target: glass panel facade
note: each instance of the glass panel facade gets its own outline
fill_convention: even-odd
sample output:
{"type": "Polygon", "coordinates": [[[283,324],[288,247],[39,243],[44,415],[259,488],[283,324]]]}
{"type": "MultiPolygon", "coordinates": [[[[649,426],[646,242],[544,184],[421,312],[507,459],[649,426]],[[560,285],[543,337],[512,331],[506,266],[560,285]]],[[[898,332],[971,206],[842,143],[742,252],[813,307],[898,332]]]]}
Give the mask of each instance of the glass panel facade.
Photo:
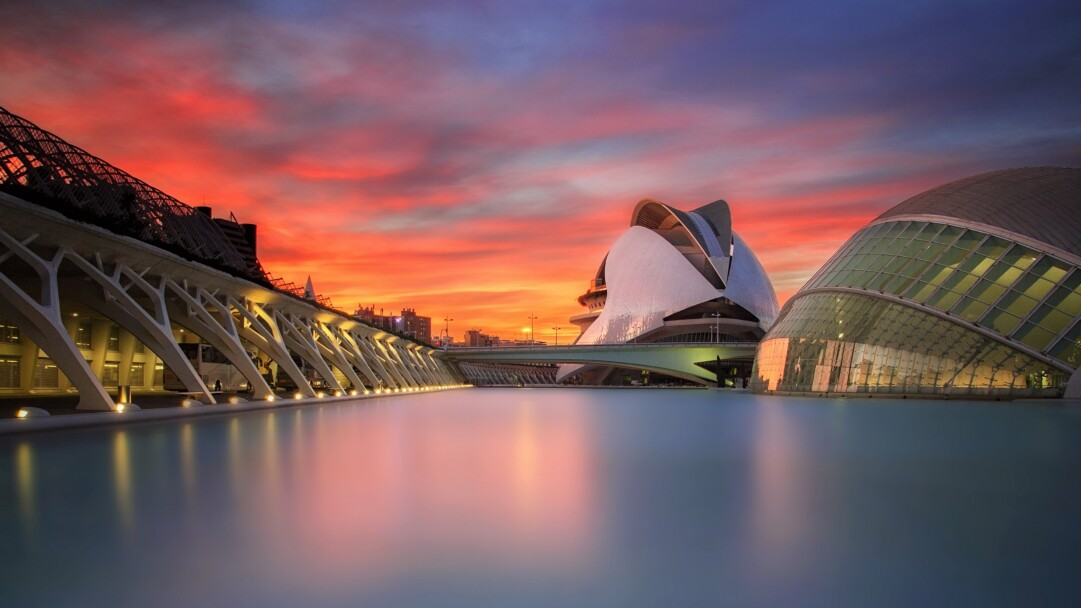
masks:
{"type": "MultiPolygon", "coordinates": [[[[1028,356],[992,338],[910,306],[864,295],[845,293],[816,293],[799,297],[761,344],[752,375],[752,387],[757,391],[922,394],[946,394],[982,397],[1060,396],[1069,375],[1065,371],[1028,356]]],[[[1076,339],[1081,342],[1081,324],[1076,339]]]]}
{"type": "Polygon", "coordinates": [[[1072,341],[1066,334],[1081,314],[1081,271],[1067,262],[993,235],[943,224],[916,222],[888,222],[860,230],[803,289],[842,287],[873,290],[922,304],[992,330],[1020,343],[1055,357],[1070,356],[1072,341]]]}

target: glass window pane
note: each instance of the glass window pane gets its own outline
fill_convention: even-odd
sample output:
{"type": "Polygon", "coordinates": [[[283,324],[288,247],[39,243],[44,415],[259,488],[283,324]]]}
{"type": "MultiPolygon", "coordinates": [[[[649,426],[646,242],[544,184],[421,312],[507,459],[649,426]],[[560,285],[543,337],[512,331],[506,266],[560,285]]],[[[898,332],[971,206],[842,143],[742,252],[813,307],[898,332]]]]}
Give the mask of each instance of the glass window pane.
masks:
{"type": "Polygon", "coordinates": [[[903,239],[898,239],[885,246],[881,251],[891,257],[897,256],[907,243],[907,240],[903,239]]]}
{"type": "Polygon", "coordinates": [[[989,306],[985,303],[981,302],[972,298],[966,297],[952,309],[952,313],[965,319],[971,321],[975,321],[980,318],[984,312],[989,306]]]}
{"type": "Polygon", "coordinates": [[[1028,248],[1021,245],[1014,245],[1002,258],[1003,262],[1008,263],[1023,270],[1031,266],[1039,255],[1038,253],[1028,248]]]}
{"type": "Polygon", "coordinates": [[[927,223],[924,226],[916,238],[921,240],[928,241],[933,239],[937,233],[941,230],[942,226],[941,224],[927,223]]]}
{"type": "Polygon", "coordinates": [[[876,271],[880,270],[892,259],[890,256],[880,255],[874,257],[870,262],[866,268],[876,271]]]}
{"type": "Polygon", "coordinates": [[[948,290],[944,288],[940,288],[927,302],[928,305],[944,310],[949,310],[952,305],[960,299],[960,294],[948,290]]]}
{"type": "Polygon", "coordinates": [[[935,239],[936,242],[948,245],[954,242],[958,236],[964,231],[963,229],[951,226],[944,226],[935,239]]]}
{"type": "Polygon", "coordinates": [[[1081,323],[1077,323],[1072,329],[1067,336],[1059,340],[1049,351],[1052,356],[1075,367],[1081,366],[1081,334],[1081,323]]]}
{"type": "Polygon", "coordinates": [[[907,225],[898,238],[905,240],[906,242],[911,239],[923,229],[926,224],[919,222],[912,222],[907,225]]]}
{"type": "Polygon", "coordinates": [[[909,263],[910,258],[902,257],[897,257],[890,261],[885,267],[884,271],[893,274],[898,274],[903,267],[909,263]]]}
{"type": "Polygon", "coordinates": [[[867,288],[872,290],[881,291],[885,285],[892,277],[892,275],[886,274],[880,274],[868,283],[867,288]]]}
{"type": "Polygon", "coordinates": [[[997,237],[989,236],[979,249],[979,253],[985,257],[996,259],[1001,256],[1011,244],[1010,242],[997,237]]]}
{"type": "Polygon", "coordinates": [[[897,276],[890,281],[886,286],[884,290],[888,293],[899,295],[905,292],[909,285],[914,282],[914,279],[903,276],[897,276]]]}
{"type": "Polygon", "coordinates": [[[937,243],[930,243],[921,251],[920,251],[916,257],[923,260],[936,260],[942,252],[946,249],[945,245],[937,243]]]}
{"type": "Polygon", "coordinates": [[[922,282],[916,282],[908,291],[905,295],[905,297],[918,302],[924,302],[928,296],[932,293],[935,288],[935,285],[922,282]]]}
{"type": "Polygon", "coordinates": [[[1000,261],[988,272],[985,278],[994,281],[999,284],[1007,287],[1013,284],[1022,273],[1022,270],[1006,263],[1005,261],[1000,261]]]}
{"type": "Polygon", "coordinates": [[[1016,291],[1011,291],[996,305],[1006,310],[1012,314],[1024,318],[1036,306],[1037,301],[1022,294],[1016,291]]]}
{"type": "Polygon", "coordinates": [[[981,320],[981,325],[989,327],[994,330],[1005,335],[1009,335],[1020,321],[1020,318],[1010,314],[998,308],[992,308],[990,312],[981,320]]]}
{"type": "Polygon", "coordinates": [[[1043,300],[1054,286],[1054,284],[1041,278],[1036,273],[1028,273],[1020,279],[1020,280],[1014,287],[1015,290],[1025,293],[1027,296],[1036,300],[1043,300]]]}
{"type": "Polygon", "coordinates": [[[941,285],[946,278],[952,273],[952,269],[947,267],[936,264],[932,264],[927,270],[921,279],[935,286],[941,285]]]}
{"type": "Polygon", "coordinates": [[[1068,268],[1064,263],[1048,256],[1044,256],[1040,261],[1035,264],[1030,272],[1052,282],[1056,283],[1066,275],[1068,268]]]}
{"type": "Polygon", "coordinates": [[[1049,304],[1044,304],[1034,313],[1030,320],[1057,335],[1063,331],[1073,320],[1073,318],[1053,308],[1049,304]]]}
{"type": "Polygon", "coordinates": [[[968,293],[969,297],[975,298],[983,302],[991,304],[998,300],[1006,290],[1007,288],[987,280],[982,280],[968,293]]]}
{"type": "Polygon", "coordinates": [[[1022,328],[1012,337],[1021,342],[1038,350],[1043,351],[1047,345],[1055,336],[1046,330],[1030,322],[1026,322],[1022,328]]]}
{"type": "Polygon", "coordinates": [[[973,251],[983,239],[985,235],[974,231],[965,231],[958,239],[954,246],[967,251],[973,251]]]}
{"type": "Polygon", "coordinates": [[[978,279],[977,277],[959,270],[943,283],[943,287],[961,293],[966,292],[978,279]]]}
{"type": "Polygon", "coordinates": [[[921,276],[925,270],[927,268],[931,266],[931,262],[924,260],[914,260],[900,272],[904,275],[911,278],[916,278],[921,276]]]}
{"type": "MultiPolygon", "coordinates": [[[[1047,301],[1052,305],[1066,314],[1073,317],[1081,316],[1081,287],[1072,287],[1073,277],[1056,289],[1047,301]]],[[[1081,272],[1075,272],[1073,276],[1081,277],[1081,272]]]]}

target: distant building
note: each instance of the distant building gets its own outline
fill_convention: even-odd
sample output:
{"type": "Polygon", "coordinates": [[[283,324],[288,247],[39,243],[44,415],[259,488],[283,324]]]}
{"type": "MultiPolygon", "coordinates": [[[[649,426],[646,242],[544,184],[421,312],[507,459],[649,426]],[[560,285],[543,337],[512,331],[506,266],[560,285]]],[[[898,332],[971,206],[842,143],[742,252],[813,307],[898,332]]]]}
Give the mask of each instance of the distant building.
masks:
{"type": "Polygon", "coordinates": [[[499,336],[492,336],[483,333],[478,329],[473,329],[466,332],[466,337],[464,346],[471,347],[488,347],[499,346],[500,340],[499,336]]]}
{"type": "Polygon", "coordinates": [[[789,302],[758,348],[752,386],[756,392],[919,395],[928,394],[1004,398],[1031,397],[1081,397],[1081,332],[1081,168],[1026,168],[997,171],[951,182],[911,198],[890,209],[850,238],[789,302]]]}
{"type": "Polygon", "coordinates": [[[374,306],[365,307],[360,305],[354,313],[354,318],[377,327],[396,333],[407,335],[425,343],[432,343],[431,326],[431,317],[418,316],[413,308],[403,308],[398,315],[385,315],[382,308],[376,313],[374,306]]]}
{"type": "MultiPolygon", "coordinates": [[[[588,311],[569,319],[582,330],[574,344],[599,344],[675,342],[683,343],[758,342],[780,313],[774,289],[754,253],[733,230],[729,206],[722,199],[687,212],[649,199],[639,202],[631,214],[630,228],[616,241],[600,265],[587,290],[577,301],[588,311]]],[[[621,382],[622,373],[609,366],[562,365],[558,376],[560,380],[577,375],[586,384],[621,382]]],[[[726,372],[725,386],[742,386],[749,377],[751,364],[751,360],[723,361],[726,372]]],[[[715,360],[699,363],[705,369],[718,366],[715,360]]]]}

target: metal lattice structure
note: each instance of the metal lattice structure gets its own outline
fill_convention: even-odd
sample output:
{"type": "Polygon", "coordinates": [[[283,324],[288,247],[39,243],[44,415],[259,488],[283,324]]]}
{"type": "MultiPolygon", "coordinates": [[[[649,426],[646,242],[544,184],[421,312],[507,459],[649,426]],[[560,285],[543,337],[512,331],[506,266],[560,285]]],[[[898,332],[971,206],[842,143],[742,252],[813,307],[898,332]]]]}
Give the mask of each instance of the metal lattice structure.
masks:
{"type": "Polygon", "coordinates": [[[0,107],[0,189],[29,202],[53,209],[72,219],[94,224],[116,233],[132,237],[242,277],[265,284],[266,276],[258,261],[247,260],[228,239],[221,228],[208,216],[55,135],[0,107]]]}

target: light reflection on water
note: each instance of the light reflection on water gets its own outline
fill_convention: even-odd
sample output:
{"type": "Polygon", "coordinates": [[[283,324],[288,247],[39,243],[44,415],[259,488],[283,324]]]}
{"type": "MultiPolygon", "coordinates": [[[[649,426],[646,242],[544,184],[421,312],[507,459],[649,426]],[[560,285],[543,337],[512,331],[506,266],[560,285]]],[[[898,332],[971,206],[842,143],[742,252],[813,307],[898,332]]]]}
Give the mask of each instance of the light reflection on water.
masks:
{"type": "Polygon", "coordinates": [[[704,391],[476,390],[261,412],[172,423],[0,439],[0,605],[327,605],[340,606],[555,605],[878,605],[1024,603],[1035,590],[1050,603],[1071,600],[1081,589],[1074,576],[1081,565],[1081,410],[1069,407],[772,399],[704,391]]]}

